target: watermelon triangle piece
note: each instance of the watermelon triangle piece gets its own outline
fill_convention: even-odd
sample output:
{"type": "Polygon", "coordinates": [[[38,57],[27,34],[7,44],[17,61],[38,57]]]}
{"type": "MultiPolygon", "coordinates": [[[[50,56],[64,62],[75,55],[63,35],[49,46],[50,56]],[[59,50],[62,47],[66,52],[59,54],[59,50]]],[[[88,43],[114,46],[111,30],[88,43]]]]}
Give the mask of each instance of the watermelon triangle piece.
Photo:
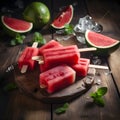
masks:
{"type": "Polygon", "coordinates": [[[89,30],[88,29],[85,33],[85,36],[87,44],[90,46],[96,47],[99,51],[99,52],[104,50],[105,51],[113,51],[114,48],[114,50],[119,47],[120,43],[120,41],[112,38],[104,35],[100,33],[97,33],[93,31],[89,30]]]}
{"type": "Polygon", "coordinates": [[[1,18],[2,24],[3,22],[4,27],[10,31],[18,33],[25,33],[29,31],[33,28],[33,23],[30,22],[26,22],[26,21],[14,18],[5,16],[2,16],[1,18]]]}
{"type": "Polygon", "coordinates": [[[57,29],[61,29],[65,27],[65,24],[69,24],[71,21],[73,17],[73,6],[71,5],[67,6],[61,11],[61,12],[53,21],[51,25],[52,27],[57,29]]]}

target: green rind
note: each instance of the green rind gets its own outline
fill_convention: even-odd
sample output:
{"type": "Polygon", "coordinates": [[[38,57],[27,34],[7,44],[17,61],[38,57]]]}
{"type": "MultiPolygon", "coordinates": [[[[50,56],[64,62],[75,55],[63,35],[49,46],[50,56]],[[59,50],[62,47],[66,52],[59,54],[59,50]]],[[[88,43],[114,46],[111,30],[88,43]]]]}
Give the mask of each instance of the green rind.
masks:
{"type": "Polygon", "coordinates": [[[31,4],[27,6],[23,12],[23,17],[26,21],[34,23],[33,24],[33,28],[38,29],[38,28],[42,28],[44,26],[49,23],[51,17],[50,12],[47,6],[44,4],[40,2],[32,2],[31,4]]]}
{"type": "MultiPolygon", "coordinates": [[[[73,17],[73,12],[74,10],[72,5],[70,5],[70,7],[72,11],[72,16],[71,16],[69,21],[66,23],[64,24],[69,24],[71,21],[73,17]]],[[[51,26],[56,29],[63,29],[65,26],[58,27],[53,24],[55,23],[52,23],[51,26]]]]}
{"type": "Polygon", "coordinates": [[[90,30],[87,30],[85,33],[86,44],[90,47],[93,47],[97,48],[97,51],[93,52],[96,54],[102,56],[107,56],[111,54],[113,52],[118,49],[120,45],[120,41],[116,41],[116,43],[111,45],[112,46],[105,46],[107,47],[103,46],[105,47],[100,47],[95,45],[89,41],[88,35],[90,30]]]}
{"type": "Polygon", "coordinates": [[[4,17],[5,16],[1,16],[1,21],[3,29],[4,30],[7,35],[8,33],[8,35],[13,37],[16,36],[17,33],[22,34],[23,34],[27,33],[31,31],[33,27],[33,25],[34,24],[30,23],[30,28],[24,31],[19,31],[11,28],[5,23],[3,19],[4,17]]]}

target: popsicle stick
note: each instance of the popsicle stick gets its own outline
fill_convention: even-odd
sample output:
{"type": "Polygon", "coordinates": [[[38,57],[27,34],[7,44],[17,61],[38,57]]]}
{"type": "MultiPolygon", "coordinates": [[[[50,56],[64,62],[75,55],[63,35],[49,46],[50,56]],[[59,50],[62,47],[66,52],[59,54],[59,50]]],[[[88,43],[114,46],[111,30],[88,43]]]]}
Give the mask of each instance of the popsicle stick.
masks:
{"type": "Polygon", "coordinates": [[[38,44],[38,42],[34,42],[32,45],[33,48],[37,48],[38,44]]]}
{"type": "Polygon", "coordinates": [[[21,73],[25,73],[27,71],[28,67],[28,65],[23,65],[21,69],[21,73]]]}
{"type": "Polygon", "coordinates": [[[33,60],[39,61],[41,58],[41,56],[33,56],[32,59],[33,60]]]}
{"type": "Polygon", "coordinates": [[[89,67],[92,68],[100,69],[104,69],[108,70],[109,68],[107,66],[97,65],[89,64],[89,67]]]}
{"type": "MultiPolygon", "coordinates": [[[[28,65],[23,65],[21,69],[21,73],[25,73],[27,70],[28,69],[28,65]]],[[[38,46],[38,42],[34,42],[32,45],[33,48],[36,48],[38,46]]]]}
{"type": "MultiPolygon", "coordinates": [[[[106,66],[98,65],[89,64],[89,68],[90,68],[103,69],[107,70],[110,69],[106,66]]],[[[44,64],[44,61],[43,60],[39,60],[38,63],[40,64],[44,64]]]]}
{"type": "Polygon", "coordinates": [[[96,51],[98,49],[94,47],[89,47],[91,48],[84,48],[78,49],[80,53],[81,52],[85,52],[92,51],[96,51]]]}
{"type": "Polygon", "coordinates": [[[47,86],[46,86],[42,84],[41,86],[40,84],[40,88],[45,89],[43,88],[47,88],[47,86]]]}

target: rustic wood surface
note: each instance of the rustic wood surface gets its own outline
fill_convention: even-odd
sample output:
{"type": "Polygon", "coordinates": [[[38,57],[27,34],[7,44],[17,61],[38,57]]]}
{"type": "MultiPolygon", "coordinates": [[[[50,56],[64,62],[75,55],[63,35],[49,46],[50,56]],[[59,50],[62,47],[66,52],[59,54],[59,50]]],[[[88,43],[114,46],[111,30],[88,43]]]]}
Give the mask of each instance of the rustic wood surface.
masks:
{"type": "MultiPolygon", "coordinates": [[[[102,81],[100,85],[94,84],[90,90],[82,95],[68,102],[70,106],[64,114],[57,115],[54,111],[59,107],[64,104],[56,104],[52,103],[52,104],[43,103],[42,101],[34,99],[34,97],[24,94],[23,90],[15,89],[17,90],[7,92],[3,91],[4,86],[8,83],[15,82],[14,73],[13,71],[9,71],[13,64],[15,64],[21,51],[29,44],[27,44],[31,39],[33,35],[34,30],[29,33],[26,38],[23,45],[18,45],[13,47],[9,46],[9,43],[11,38],[7,35],[3,35],[3,31],[0,25],[0,83],[0,120],[57,120],[74,120],[72,119],[79,120],[120,120],[120,114],[119,110],[120,106],[120,79],[119,81],[120,75],[120,67],[119,69],[120,63],[120,48],[114,52],[108,57],[102,58],[104,64],[110,68],[110,72],[107,70],[103,70],[97,69],[98,78],[102,81]],[[98,88],[104,86],[108,88],[108,92],[104,97],[105,105],[104,107],[100,107],[94,104],[90,98],[88,98],[91,92],[95,92],[98,88]]],[[[59,11],[59,9],[67,5],[72,4],[74,7],[74,16],[72,22],[74,25],[78,22],[79,18],[84,16],[88,14],[93,17],[95,21],[99,22],[103,27],[102,34],[109,36],[116,39],[120,40],[120,18],[119,14],[120,8],[120,4],[119,0],[81,0],[71,0],[67,1],[61,0],[62,1],[50,0],[52,1],[44,0],[40,0],[48,6],[51,12],[52,18],[53,19],[59,11]]],[[[58,36],[53,29],[45,28],[43,30],[39,30],[43,35],[48,42],[52,39],[57,39],[58,36]]],[[[86,47],[77,41],[75,37],[71,37],[70,39],[66,41],[64,40],[60,41],[61,44],[66,45],[76,44],[79,47],[86,47]]],[[[89,53],[81,53],[81,57],[86,57],[90,58],[91,57],[89,53]]],[[[3,6],[5,6],[7,0],[3,1],[3,6]]],[[[15,8],[10,4],[11,9],[15,8]]],[[[26,2],[25,5],[29,3],[26,2]]],[[[28,1],[31,2],[32,0],[28,1]]]]}

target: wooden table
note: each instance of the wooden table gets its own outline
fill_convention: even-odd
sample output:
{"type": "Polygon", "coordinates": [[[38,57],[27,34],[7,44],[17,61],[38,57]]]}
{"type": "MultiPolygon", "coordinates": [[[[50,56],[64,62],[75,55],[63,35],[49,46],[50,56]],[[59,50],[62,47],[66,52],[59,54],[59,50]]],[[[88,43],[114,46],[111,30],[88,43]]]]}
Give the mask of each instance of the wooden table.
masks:
{"type": "MultiPolygon", "coordinates": [[[[0,35],[0,76],[1,74],[0,81],[0,120],[74,120],[120,120],[120,79],[120,52],[119,48],[108,57],[102,58],[104,60],[104,64],[108,66],[111,72],[106,75],[106,71],[104,70],[97,69],[97,71],[100,75],[100,78],[102,82],[100,85],[94,85],[89,91],[73,100],[69,102],[69,107],[64,114],[58,115],[55,112],[56,108],[60,107],[63,103],[59,104],[49,103],[44,103],[31,97],[26,95],[18,89],[7,93],[2,91],[3,86],[3,82],[9,80],[14,82],[14,77],[11,73],[11,77],[5,72],[8,67],[17,61],[18,55],[21,50],[26,46],[28,41],[32,38],[34,31],[31,31],[31,33],[27,34],[24,45],[19,45],[12,47],[8,45],[10,38],[7,36],[0,35]],[[104,96],[105,106],[103,107],[98,106],[91,102],[91,100],[87,98],[91,92],[95,92],[96,89],[103,86],[107,87],[109,92],[104,96]]],[[[52,20],[54,17],[59,12],[59,8],[63,7],[70,4],[74,5],[74,16],[71,23],[74,25],[78,22],[79,18],[84,16],[88,14],[92,16],[95,21],[100,23],[103,27],[102,35],[103,34],[119,40],[120,38],[120,17],[119,13],[120,9],[120,2],[116,0],[68,0],[62,0],[58,1],[54,0],[40,0],[43,2],[50,8],[52,20]]],[[[58,37],[58,35],[56,35],[54,30],[48,28],[48,29],[39,30],[43,35],[47,42],[58,37]]],[[[75,37],[73,37],[66,41],[60,41],[61,44],[66,45],[76,44],[80,47],[83,47],[83,45],[77,41],[75,37]]],[[[0,29],[0,33],[2,33],[1,28],[0,29]]],[[[82,56],[86,56],[83,53],[82,56]]]]}

